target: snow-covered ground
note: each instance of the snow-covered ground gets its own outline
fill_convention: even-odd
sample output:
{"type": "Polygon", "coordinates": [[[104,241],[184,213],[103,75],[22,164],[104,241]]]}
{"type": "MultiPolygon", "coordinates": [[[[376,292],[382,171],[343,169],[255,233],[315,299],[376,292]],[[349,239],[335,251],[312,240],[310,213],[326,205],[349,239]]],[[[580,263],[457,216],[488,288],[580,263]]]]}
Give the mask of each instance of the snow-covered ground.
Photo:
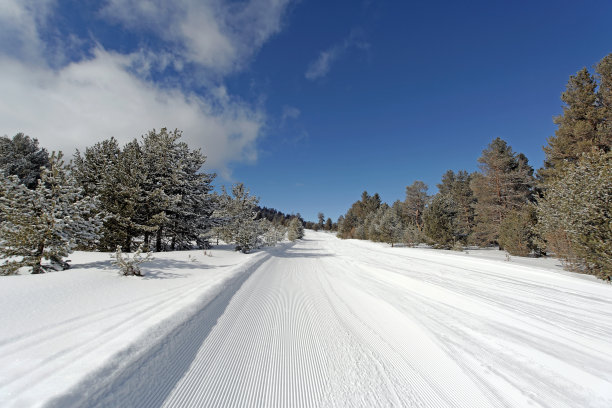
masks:
{"type": "Polygon", "coordinates": [[[305,240],[245,256],[215,249],[213,258],[196,252],[197,262],[188,262],[188,253],[158,254],[145,279],[119,277],[113,270],[104,270],[108,255],[76,254],[73,270],[42,275],[1,278],[0,288],[0,406],[33,406],[180,407],[275,406],[556,407],[612,407],[612,285],[560,271],[556,261],[513,258],[508,263],[501,251],[457,253],[425,249],[399,248],[355,240],[341,241],[329,234],[308,231],[305,240]]]}

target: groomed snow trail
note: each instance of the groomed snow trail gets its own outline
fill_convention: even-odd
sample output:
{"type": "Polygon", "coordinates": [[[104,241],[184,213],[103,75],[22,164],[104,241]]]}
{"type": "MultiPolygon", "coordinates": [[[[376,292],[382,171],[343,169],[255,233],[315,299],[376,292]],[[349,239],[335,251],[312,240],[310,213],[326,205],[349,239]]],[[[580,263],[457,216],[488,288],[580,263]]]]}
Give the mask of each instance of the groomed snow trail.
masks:
{"type": "Polygon", "coordinates": [[[418,249],[390,248],[366,242],[341,241],[325,233],[308,233],[305,239],[288,248],[277,250],[243,282],[198,350],[190,366],[162,404],[166,407],[241,407],[264,406],[301,407],[363,407],[386,406],[411,407],[612,407],[612,286],[536,268],[497,261],[466,259],[456,255],[418,249]]]}
{"type": "Polygon", "coordinates": [[[50,407],[476,407],[612,407],[612,286],[568,273],[442,251],[391,247],[369,242],[337,239],[330,234],[308,232],[304,240],[255,254],[225,278],[223,291],[213,291],[204,283],[214,275],[204,275],[198,291],[218,293],[214,298],[205,298],[189,317],[154,336],[148,336],[141,347],[132,346],[89,375],[68,392],[46,403],[50,407]]]}

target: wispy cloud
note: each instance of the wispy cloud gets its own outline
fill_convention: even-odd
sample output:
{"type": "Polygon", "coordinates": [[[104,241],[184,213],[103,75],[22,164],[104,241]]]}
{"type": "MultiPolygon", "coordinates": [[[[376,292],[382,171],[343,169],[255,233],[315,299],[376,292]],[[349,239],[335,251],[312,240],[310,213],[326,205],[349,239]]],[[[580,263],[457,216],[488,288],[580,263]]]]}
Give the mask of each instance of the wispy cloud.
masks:
{"type": "Polygon", "coordinates": [[[167,43],[175,52],[177,56],[189,63],[195,63],[214,73],[223,75],[242,68],[269,38],[281,29],[283,16],[291,0],[253,0],[245,2],[227,2],[219,0],[110,0],[101,12],[102,16],[127,28],[158,37],[167,43]]]}
{"type": "Polygon", "coordinates": [[[301,112],[298,108],[291,106],[285,105],[282,112],[281,119],[281,124],[283,124],[289,119],[296,119],[300,116],[301,112]]]}
{"type": "Polygon", "coordinates": [[[369,49],[369,43],[363,40],[363,33],[359,30],[353,30],[346,39],[339,43],[333,45],[329,48],[320,52],[319,56],[314,61],[310,63],[305,74],[306,79],[313,81],[326,76],[329,72],[332,65],[352,48],[365,49],[369,49]]]}
{"type": "Polygon", "coordinates": [[[218,0],[109,0],[101,10],[91,10],[101,19],[120,25],[123,30],[134,35],[159,36],[159,41],[142,41],[146,45],[127,53],[112,51],[92,38],[75,38],[71,35],[59,40],[68,45],[85,40],[88,45],[82,55],[49,55],[66,47],[57,47],[57,33],[49,34],[50,20],[55,14],[56,0],[5,0],[0,3],[0,64],[3,68],[0,83],[3,94],[0,100],[0,134],[23,132],[39,139],[42,145],[50,149],[61,149],[68,153],[112,136],[125,142],[153,128],[167,127],[183,129],[185,140],[195,147],[201,147],[208,158],[207,167],[229,177],[231,163],[236,161],[247,162],[257,160],[257,143],[266,125],[266,115],[259,105],[248,104],[237,96],[228,94],[223,82],[225,76],[242,68],[267,40],[281,29],[283,15],[290,0],[256,0],[229,3],[218,0]],[[191,90],[181,71],[188,65],[204,77],[197,93],[191,90]],[[163,77],[163,83],[151,71],[162,72],[168,68],[172,73],[163,77]]]}

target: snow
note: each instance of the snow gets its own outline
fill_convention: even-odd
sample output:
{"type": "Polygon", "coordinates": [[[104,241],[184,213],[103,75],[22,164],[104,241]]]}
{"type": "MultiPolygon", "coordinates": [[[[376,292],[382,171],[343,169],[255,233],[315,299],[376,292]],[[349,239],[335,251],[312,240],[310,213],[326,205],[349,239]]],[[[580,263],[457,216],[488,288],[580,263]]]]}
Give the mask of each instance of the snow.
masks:
{"type": "Polygon", "coordinates": [[[110,255],[106,253],[90,253],[78,252],[71,255],[73,268],[66,271],[35,275],[3,277],[0,286],[0,304],[2,308],[0,321],[0,406],[37,406],[54,397],[66,392],[102,366],[116,364],[119,351],[128,352],[120,358],[128,360],[152,345],[154,339],[162,338],[221,291],[230,286],[233,279],[264,254],[239,254],[229,249],[212,251],[212,258],[199,251],[154,254],[156,261],[141,266],[146,274],[145,278],[120,276],[117,269],[110,269],[110,255]],[[195,262],[189,261],[189,256],[196,258],[195,262]]]}
{"type": "Polygon", "coordinates": [[[304,240],[248,255],[214,249],[214,257],[205,257],[201,251],[156,254],[157,260],[145,268],[146,278],[120,277],[115,270],[105,270],[108,254],[79,253],[72,257],[74,269],[55,273],[2,278],[0,286],[0,368],[0,406],[142,406],[188,407],[265,406],[328,407],[344,406],[487,407],[612,407],[612,285],[560,271],[557,261],[512,257],[508,263],[503,252],[468,250],[468,254],[419,248],[393,248],[383,244],[334,238],[331,234],[307,231],[304,240]],[[189,263],[189,253],[198,259],[189,263]]]}

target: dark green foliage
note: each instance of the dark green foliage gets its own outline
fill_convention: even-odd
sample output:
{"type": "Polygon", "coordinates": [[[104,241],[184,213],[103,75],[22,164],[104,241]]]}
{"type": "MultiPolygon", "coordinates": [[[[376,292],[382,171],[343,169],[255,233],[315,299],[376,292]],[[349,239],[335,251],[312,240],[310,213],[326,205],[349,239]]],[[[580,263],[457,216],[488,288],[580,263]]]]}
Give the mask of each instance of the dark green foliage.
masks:
{"type": "Polygon", "coordinates": [[[534,182],[532,167],[528,163],[527,158],[522,154],[516,154],[508,144],[500,138],[495,138],[482,153],[482,157],[478,158],[480,171],[472,176],[470,185],[474,194],[476,201],[474,205],[475,215],[475,226],[471,241],[479,245],[490,245],[498,242],[500,225],[506,216],[511,210],[521,208],[532,199],[532,189],[534,182]]]}
{"type": "Polygon", "coordinates": [[[526,205],[519,209],[514,209],[509,212],[500,225],[500,232],[499,241],[500,249],[506,250],[510,255],[521,256],[529,256],[536,248],[534,241],[534,227],[536,223],[536,218],[535,207],[531,205],[526,205]]]}
{"type": "Polygon", "coordinates": [[[381,204],[380,196],[376,193],[371,196],[365,190],[362,194],[361,200],[354,203],[345,215],[341,224],[339,221],[338,236],[341,238],[350,238],[367,239],[367,229],[372,219],[372,215],[377,211],[381,204]]]}
{"type": "Polygon", "coordinates": [[[195,243],[204,246],[203,236],[211,227],[210,219],[213,209],[210,192],[212,188],[211,183],[215,175],[199,172],[206,158],[199,150],[190,150],[186,143],[180,141],[181,131],[168,132],[164,127],[158,132],[154,130],[143,136],[140,142],[136,139],[120,148],[114,138],[99,143],[75,155],[74,172],[79,183],[88,195],[98,196],[101,204],[99,210],[107,215],[99,245],[100,250],[114,250],[118,244],[127,252],[131,251],[132,241],[137,237],[143,237],[146,249],[153,245],[157,251],[189,248],[195,243]]]}
{"type": "Polygon", "coordinates": [[[593,274],[603,279],[611,280],[612,276],[612,198],[612,152],[604,153],[600,151],[583,155],[576,164],[565,169],[563,175],[552,180],[548,183],[543,197],[538,200],[537,214],[538,218],[537,230],[545,240],[547,250],[562,259],[569,269],[593,274]]]}
{"type": "Polygon", "coordinates": [[[41,172],[42,167],[49,168],[49,156],[47,151],[43,148],[39,148],[37,139],[32,139],[22,133],[18,133],[12,139],[5,136],[0,138],[0,170],[7,176],[16,175],[20,182],[30,189],[36,188],[41,172]]]}
{"type": "Polygon", "coordinates": [[[612,233],[610,220],[612,216],[610,181],[611,174],[610,155],[612,144],[612,54],[608,54],[595,67],[596,76],[591,75],[586,68],[571,77],[561,98],[565,104],[562,115],[554,119],[558,126],[555,136],[548,139],[548,145],[544,147],[546,158],[544,169],[538,171],[542,181],[537,211],[538,224],[536,229],[546,250],[562,259],[568,269],[595,274],[603,279],[610,279],[612,273],[611,252],[612,233]]]}
{"type": "Polygon", "coordinates": [[[448,198],[453,207],[456,214],[455,223],[455,230],[456,238],[466,243],[474,227],[474,205],[476,201],[474,197],[473,192],[470,186],[471,175],[462,170],[455,174],[452,170],[448,170],[442,177],[442,182],[438,184],[439,194],[448,198]]]}
{"type": "Polygon", "coordinates": [[[606,152],[612,148],[612,54],[610,54],[597,64],[596,71],[599,84],[594,76],[585,68],[581,70],[575,75],[571,76],[561,98],[564,103],[563,114],[556,117],[555,122],[558,126],[554,136],[548,139],[548,145],[544,147],[546,157],[544,169],[540,170],[540,174],[544,180],[561,174],[567,166],[577,162],[583,153],[590,153],[594,149],[606,152]]]}
{"type": "Polygon", "coordinates": [[[436,194],[431,203],[426,209],[423,216],[424,227],[423,232],[428,239],[435,247],[449,249],[453,247],[457,239],[457,206],[447,194],[436,194]]]}
{"type": "Polygon", "coordinates": [[[416,180],[412,185],[406,187],[406,195],[404,203],[404,214],[403,218],[405,223],[415,225],[419,231],[423,231],[423,219],[422,219],[425,208],[429,201],[429,197],[427,193],[428,187],[424,182],[416,180]]]}

